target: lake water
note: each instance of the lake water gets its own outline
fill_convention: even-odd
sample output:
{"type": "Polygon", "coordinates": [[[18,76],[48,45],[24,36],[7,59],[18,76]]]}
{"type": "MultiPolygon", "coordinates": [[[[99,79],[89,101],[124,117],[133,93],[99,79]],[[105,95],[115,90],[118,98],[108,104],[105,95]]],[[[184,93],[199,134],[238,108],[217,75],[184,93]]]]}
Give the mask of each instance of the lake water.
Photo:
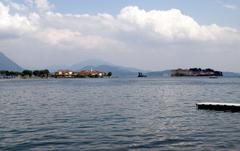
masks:
{"type": "Polygon", "coordinates": [[[240,150],[240,113],[202,110],[196,109],[195,103],[206,101],[240,103],[240,78],[221,78],[217,79],[199,78],[163,78],[155,79],[147,78],[145,79],[63,79],[41,80],[0,80],[0,150],[16,150],[21,151],[31,150],[35,151],[54,150],[124,150],[180,150],[184,151],[191,150],[240,150]]]}

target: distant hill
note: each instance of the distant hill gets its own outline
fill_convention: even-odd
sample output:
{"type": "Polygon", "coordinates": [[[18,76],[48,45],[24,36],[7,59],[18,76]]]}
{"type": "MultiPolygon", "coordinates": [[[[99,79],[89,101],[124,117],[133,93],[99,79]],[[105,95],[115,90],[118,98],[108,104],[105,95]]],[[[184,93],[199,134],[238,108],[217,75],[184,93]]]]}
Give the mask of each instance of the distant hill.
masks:
{"type": "Polygon", "coordinates": [[[70,66],[60,65],[56,65],[52,66],[46,67],[50,72],[55,72],[59,70],[71,69],[70,68],[70,66]]]}
{"type": "Polygon", "coordinates": [[[95,67],[103,65],[107,65],[111,66],[114,65],[110,63],[102,60],[96,59],[89,59],[91,60],[86,60],[78,63],[71,66],[70,67],[71,70],[73,70],[77,71],[82,69],[86,67],[87,66],[91,66],[95,67]]]}
{"type": "Polygon", "coordinates": [[[75,71],[84,70],[90,70],[90,69],[103,71],[106,72],[112,72],[113,76],[137,76],[138,74],[138,72],[144,72],[143,70],[135,68],[119,66],[113,64],[102,60],[92,59],[91,60],[87,60],[71,66],[70,69],[75,71]]]}
{"type": "Polygon", "coordinates": [[[131,68],[127,68],[118,66],[105,65],[101,65],[99,66],[86,66],[83,68],[81,69],[84,70],[90,70],[90,69],[102,71],[107,72],[112,72],[113,76],[137,76],[138,74],[138,72],[134,71],[133,72],[131,68]]]}
{"type": "Polygon", "coordinates": [[[149,77],[171,77],[171,70],[165,70],[163,71],[158,71],[148,72],[145,74],[149,77]]]}
{"type": "Polygon", "coordinates": [[[228,72],[223,72],[223,76],[226,77],[240,77],[240,73],[228,72]]]}
{"type": "Polygon", "coordinates": [[[113,76],[126,76],[137,77],[139,71],[140,72],[147,72],[145,71],[140,69],[128,67],[118,66],[113,64],[106,61],[101,60],[97,59],[93,59],[89,60],[83,61],[82,62],[75,64],[71,66],[54,66],[47,68],[52,72],[54,72],[60,69],[69,69],[75,71],[86,70],[90,70],[90,69],[102,71],[107,72],[112,72],[113,76]]]}
{"type": "MultiPolygon", "coordinates": [[[[119,76],[132,77],[136,77],[138,76],[138,72],[141,72],[148,77],[171,77],[171,70],[157,71],[148,71],[135,68],[127,67],[126,67],[115,65],[106,61],[97,59],[91,59],[89,60],[83,61],[79,63],[77,63],[71,66],[64,65],[60,66],[54,66],[47,68],[52,72],[54,72],[60,69],[69,69],[75,71],[86,70],[90,70],[90,69],[102,71],[107,72],[112,72],[113,74],[113,76],[119,76]]],[[[239,77],[240,75],[240,73],[227,72],[223,72],[223,76],[226,77],[239,77]]]]}
{"type": "Polygon", "coordinates": [[[15,71],[21,71],[24,69],[18,65],[2,53],[0,51],[0,70],[4,70],[15,71]]]}

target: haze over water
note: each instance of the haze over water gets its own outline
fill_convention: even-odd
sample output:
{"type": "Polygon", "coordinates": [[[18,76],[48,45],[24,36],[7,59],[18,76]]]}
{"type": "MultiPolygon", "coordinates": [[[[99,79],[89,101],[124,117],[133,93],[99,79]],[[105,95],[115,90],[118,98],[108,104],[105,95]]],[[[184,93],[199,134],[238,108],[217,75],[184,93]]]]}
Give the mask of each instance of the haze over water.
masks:
{"type": "Polygon", "coordinates": [[[201,110],[197,110],[195,105],[197,102],[210,101],[219,102],[240,103],[240,78],[221,78],[217,79],[199,78],[183,78],[133,79],[73,79],[33,80],[0,80],[0,150],[82,150],[180,150],[184,151],[191,150],[238,150],[240,147],[240,120],[239,122],[240,113],[201,110]]]}

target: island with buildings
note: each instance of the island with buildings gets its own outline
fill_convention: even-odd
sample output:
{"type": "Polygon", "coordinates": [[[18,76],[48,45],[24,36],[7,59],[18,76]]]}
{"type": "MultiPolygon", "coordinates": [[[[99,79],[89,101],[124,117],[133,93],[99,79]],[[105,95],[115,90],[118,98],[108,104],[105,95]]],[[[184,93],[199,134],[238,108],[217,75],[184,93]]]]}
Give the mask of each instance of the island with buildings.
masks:
{"type": "Polygon", "coordinates": [[[102,71],[99,71],[91,69],[92,70],[82,70],[78,72],[73,71],[69,70],[57,70],[59,71],[55,72],[54,77],[57,78],[98,78],[111,77],[112,75],[112,73],[110,72],[107,73],[102,71]]]}
{"type": "MultiPolygon", "coordinates": [[[[34,79],[41,78],[90,78],[107,78],[112,77],[112,72],[107,72],[98,70],[88,69],[83,69],[79,71],[69,70],[70,69],[62,70],[58,70],[55,72],[51,72],[47,69],[43,69],[45,70],[37,70],[31,71],[33,70],[14,71],[0,70],[0,79],[12,79],[16,78],[21,79],[25,79],[36,78],[34,79]]],[[[210,78],[223,76],[223,72],[214,70],[209,68],[207,69],[195,68],[192,68],[188,69],[179,69],[163,71],[163,73],[167,72],[167,77],[210,77],[210,78]]],[[[148,73],[144,74],[141,72],[139,72],[137,77],[147,77],[148,73]]],[[[162,74],[162,72],[158,73],[159,72],[155,72],[160,75],[162,74]]],[[[117,74],[115,75],[113,76],[117,76],[117,74]]],[[[129,77],[131,77],[130,74],[129,77]]]]}
{"type": "Polygon", "coordinates": [[[188,69],[181,69],[171,70],[171,77],[196,77],[203,76],[207,77],[205,76],[210,77],[218,77],[223,76],[223,73],[220,71],[216,71],[212,69],[208,68],[208,69],[195,68],[192,68],[188,69]]]}
{"type": "Polygon", "coordinates": [[[35,71],[29,70],[23,70],[22,72],[18,71],[14,71],[2,70],[0,72],[0,79],[19,79],[42,78],[98,78],[111,77],[113,73],[109,72],[107,73],[102,71],[92,70],[82,70],[78,72],[77,71],[65,70],[59,70],[55,72],[51,73],[50,73],[48,69],[43,69],[45,70],[33,70],[35,71]]]}

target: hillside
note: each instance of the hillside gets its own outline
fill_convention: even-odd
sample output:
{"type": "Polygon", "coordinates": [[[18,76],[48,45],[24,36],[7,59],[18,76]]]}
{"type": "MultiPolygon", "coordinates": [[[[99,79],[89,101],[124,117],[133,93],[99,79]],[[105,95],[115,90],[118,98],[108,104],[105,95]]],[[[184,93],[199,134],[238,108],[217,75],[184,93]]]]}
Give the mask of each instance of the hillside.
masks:
{"type": "Polygon", "coordinates": [[[150,77],[170,77],[171,75],[171,70],[166,70],[162,71],[155,71],[146,73],[147,76],[150,77]]]}
{"type": "Polygon", "coordinates": [[[102,71],[107,72],[113,72],[111,73],[115,76],[134,76],[134,77],[138,75],[138,72],[144,72],[143,70],[135,68],[127,67],[126,67],[115,65],[106,61],[97,59],[90,59],[92,60],[87,60],[73,65],[69,68],[74,71],[83,70],[90,70],[90,69],[102,71]]]}
{"type": "Polygon", "coordinates": [[[2,53],[0,51],[0,70],[4,70],[15,71],[21,71],[24,69],[18,65],[2,53]]]}
{"type": "Polygon", "coordinates": [[[137,76],[138,74],[138,72],[133,71],[128,68],[116,66],[106,65],[101,65],[99,66],[86,66],[81,69],[83,70],[87,70],[91,69],[107,72],[113,72],[111,73],[115,76],[137,76]]]}
{"type": "Polygon", "coordinates": [[[240,77],[240,73],[230,72],[223,72],[223,76],[226,77],[240,77]]]}

